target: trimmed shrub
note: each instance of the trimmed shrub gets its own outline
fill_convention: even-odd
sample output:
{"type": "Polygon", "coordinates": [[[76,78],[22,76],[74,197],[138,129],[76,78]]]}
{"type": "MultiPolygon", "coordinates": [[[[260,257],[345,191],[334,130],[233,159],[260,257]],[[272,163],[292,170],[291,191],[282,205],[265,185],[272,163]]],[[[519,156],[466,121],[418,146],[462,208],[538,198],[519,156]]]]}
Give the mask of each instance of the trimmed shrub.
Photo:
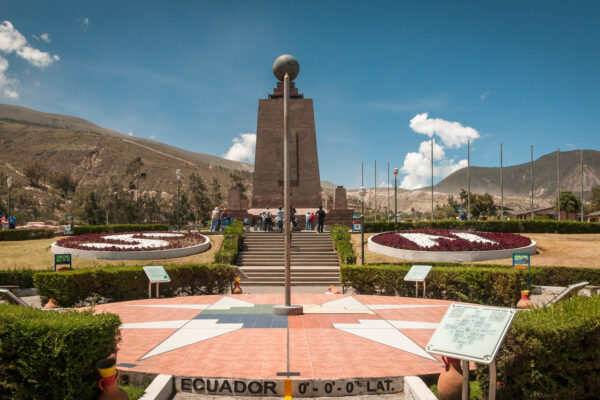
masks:
{"type": "MultiPolygon", "coordinates": [[[[496,399],[544,399],[553,400],[563,399],[578,400],[598,398],[600,391],[600,297],[596,296],[591,298],[580,296],[556,304],[550,307],[517,313],[505,341],[496,357],[498,390],[496,399]]],[[[478,366],[477,379],[486,392],[489,385],[488,367],[478,366]]]]}
{"type": "MultiPolygon", "coordinates": [[[[434,267],[427,278],[427,296],[433,298],[460,301],[499,306],[515,306],[520,297],[520,291],[528,288],[526,278],[530,278],[533,285],[563,286],[582,281],[588,281],[592,284],[600,284],[600,270],[582,268],[560,267],[533,267],[529,270],[513,270],[511,266],[441,263],[428,263],[434,267]]],[[[361,294],[373,294],[407,296],[414,297],[414,283],[404,281],[404,277],[414,263],[380,265],[370,264],[364,266],[342,265],[340,272],[342,286],[361,294]]]]}
{"type": "Polygon", "coordinates": [[[437,220],[435,221],[397,222],[384,222],[386,221],[365,223],[365,232],[374,233],[398,230],[427,229],[448,229],[471,230],[483,232],[522,233],[550,233],[573,234],[600,233],[600,223],[568,221],[542,220],[512,220],[508,221],[494,220],[472,220],[468,221],[454,220],[437,220]]]}
{"type": "Polygon", "coordinates": [[[347,227],[343,225],[335,225],[330,228],[330,234],[333,244],[333,245],[337,252],[341,263],[347,264],[351,264],[356,262],[357,257],[354,251],[350,238],[351,237],[347,227]]]}
{"type": "Polygon", "coordinates": [[[0,304],[0,397],[5,398],[29,400],[95,399],[98,395],[97,382],[99,378],[95,365],[99,361],[115,353],[117,349],[120,321],[118,315],[108,314],[93,315],[89,312],[48,312],[26,307],[4,304],[0,304]]]}
{"type": "MultiPolygon", "coordinates": [[[[57,273],[53,272],[39,272],[34,274],[34,283],[44,303],[52,296],[60,306],[67,307],[88,304],[92,302],[99,303],[147,298],[148,294],[148,279],[141,266],[111,266],[100,268],[85,268],[57,273]]],[[[230,266],[214,264],[189,264],[187,265],[165,265],[165,269],[171,279],[171,283],[160,283],[160,296],[173,296],[224,293],[232,287],[236,274],[236,269],[230,266]]]]}
{"type": "Polygon", "coordinates": [[[0,270],[0,285],[17,285],[21,288],[33,288],[33,275],[35,272],[39,272],[39,270],[27,269],[18,269],[14,269],[4,270],[0,270]]]}
{"type": "Polygon", "coordinates": [[[153,224],[149,225],[135,224],[115,224],[113,225],[82,226],[77,226],[73,227],[73,234],[78,235],[96,233],[111,233],[128,232],[151,231],[168,231],[168,225],[164,224],[153,224]]]}
{"type": "Polygon", "coordinates": [[[0,230],[0,241],[15,241],[32,240],[39,239],[52,238],[54,234],[54,229],[49,229],[37,228],[35,229],[18,229],[0,230]]]}
{"type": "Polygon", "coordinates": [[[243,223],[240,221],[235,221],[223,230],[223,241],[221,245],[221,249],[215,254],[215,262],[225,264],[232,265],[236,264],[238,255],[243,245],[244,234],[243,227],[243,223]]]}

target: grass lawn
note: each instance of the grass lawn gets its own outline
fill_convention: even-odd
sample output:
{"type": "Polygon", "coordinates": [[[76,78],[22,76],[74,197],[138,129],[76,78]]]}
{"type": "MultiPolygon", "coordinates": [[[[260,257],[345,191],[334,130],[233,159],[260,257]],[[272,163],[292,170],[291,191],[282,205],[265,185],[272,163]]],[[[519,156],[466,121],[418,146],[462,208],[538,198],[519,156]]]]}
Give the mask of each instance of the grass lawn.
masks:
{"type": "MultiPolygon", "coordinates": [[[[568,266],[579,267],[600,268],[600,234],[523,234],[536,242],[538,253],[531,258],[531,264],[535,266],[568,266]]],[[[369,233],[365,235],[365,258],[368,263],[390,263],[404,261],[402,260],[379,254],[370,252],[368,249],[367,239],[374,234],[369,233]]],[[[360,263],[360,234],[352,234],[351,239],[358,258],[357,263],[360,263]]],[[[499,264],[512,265],[512,261],[510,258],[477,262],[481,264],[499,264]]]]}
{"type": "MultiPolygon", "coordinates": [[[[0,270],[15,268],[22,268],[45,269],[53,267],[54,263],[54,255],[50,251],[50,246],[58,239],[48,239],[21,241],[4,241],[0,242],[0,270]]],[[[207,235],[211,242],[211,248],[205,252],[190,256],[181,258],[154,260],[133,260],[129,261],[125,260],[99,260],[76,258],[72,258],[73,268],[91,267],[98,266],[126,264],[127,265],[138,265],[142,264],[147,265],[201,263],[213,262],[214,255],[220,247],[222,240],[222,235],[207,235]]]]}

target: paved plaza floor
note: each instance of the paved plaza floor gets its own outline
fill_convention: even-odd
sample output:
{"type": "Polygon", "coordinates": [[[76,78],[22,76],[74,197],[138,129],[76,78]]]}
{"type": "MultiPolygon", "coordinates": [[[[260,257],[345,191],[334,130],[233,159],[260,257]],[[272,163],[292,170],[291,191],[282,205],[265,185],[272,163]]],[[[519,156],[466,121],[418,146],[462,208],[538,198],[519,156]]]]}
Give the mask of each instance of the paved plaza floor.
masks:
{"type": "Polygon", "coordinates": [[[96,306],[96,312],[112,312],[120,315],[122,321],[121,332],[122,337],[117,356],[119,369],[151,373],[162,373],[180,376],[252,378],[276,378],[278,372],[286,371],[286,343],[289,327],[290,349],[290,371],[300,373],[300,379],[404,376],[440,373],[442,366],[440,360],[423,350],[451,302],[446,301],[410,298],[356,295],[292,294],[292,303],[304,305],[304,316],[273,316],[272,306],[284,302],[283,294],[246,294],[241,295],[216,295],[130,301],[96,306]]]}

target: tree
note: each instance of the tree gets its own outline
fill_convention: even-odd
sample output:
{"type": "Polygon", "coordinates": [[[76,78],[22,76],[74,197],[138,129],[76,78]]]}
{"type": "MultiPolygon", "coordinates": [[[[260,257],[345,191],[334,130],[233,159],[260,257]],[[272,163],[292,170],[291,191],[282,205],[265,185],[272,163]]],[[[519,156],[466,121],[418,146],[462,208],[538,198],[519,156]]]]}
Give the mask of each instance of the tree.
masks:
{"type": "Polygon", "coordinates": [[[218,205],[222,202],[223,198],[221,192],[221,187],[219,182],[217,178],[213,178],[210,196],[214,206],[218,205]]]}
{"type": "Polygon", "coordinates": [[[58,172],[53,178],[54,183],[63,193],[65,198],[67,197],[69,192],[74,192],[76,188],[78,183],[71,177],[71,175],[66,172],[58,172]]]}
{"type": "Polygon", "coordinates": [[[204,223],[208,221],[210,210],[212,209],[206,186],[200,175],[193,173],[189,176],[190,186],[190,201],[193,205],[195,210],[196,221],[204,223]]]}
{"type": "Polygon", "coordinates": [[[495,216],[497,213],[497,207],[494,203],[493,197],[488,193],[481,195],[471,193],[471,211],[472,215],[476,218],[483,216],[495,216]]]}
{"type": "Polygon", "coordinates": [[[83,218],[91,225],[98,225],[102,224],[104,211],[99,207],[97,200],[95,192],[91,191],[84,205],[83,218]]]}
{"type": "Polygon", "coordinates": [[[40,179],[44,176],[44,167],[38,162],[28,165],[25,170],[25,175],[29,181],[31,186],[36,187],[40,187],[39,183],[40,179]]]}
{"type": "MultiPolygon", "coordinates": [[[[560,204],[560,210],[569,213],[575,213],[581,210],[581,201],[570,191],[561,191],[559,198],[560,204]]],[[[554,206],[556,211],[556,201],[554,206]]]]}
{"type": "Polygon", "coordinates": [[[444,205],[442,206],[436,205],[435,213],[435,217],[438,219],[455,219],[458,214],[457,210],[452,206],[448,205],[444,205]]]}
{"type": "Polygon", "coordinates": [[[132,177],[134,181],[130,182],[130,189],[137,189],[138,193],[137,199],[140,199],[141,188],[140,185],[140,180],[146,178],[147,174],[144,172],[142,172],[142,168],[144,165],[143,160],[138,156],[131,160],[128,164],[126,170],[126,175],[132,177]]]}
{"type": "Polygon", "coordinates": [[[592,209],[591,208],[592,213],[594,211],[600,211],[600,186],[596,186],[592,188],[592,192],[590,204],[592,209]]]}

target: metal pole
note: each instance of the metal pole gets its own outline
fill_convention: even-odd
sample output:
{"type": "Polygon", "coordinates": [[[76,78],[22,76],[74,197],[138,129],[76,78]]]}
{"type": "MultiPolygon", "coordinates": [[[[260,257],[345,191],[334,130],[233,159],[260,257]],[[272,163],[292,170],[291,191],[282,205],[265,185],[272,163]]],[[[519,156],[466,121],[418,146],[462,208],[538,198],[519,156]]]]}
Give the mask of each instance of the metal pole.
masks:
{"type": "Polygon", "coordinates": [[[470,138],[468,141],[468,205],[467,216],[467,220],[471,220],[471,213],[470,200],[471,196],[470,181],[471,183],[470,176],[470,138]]]}
{"type": "Polygon", "coordinates": [[[375,159],[374,166],[374,220],[376,223],[377,219],[377,190],[376,192],[377,184],[377,179],[376,168],[377,168],[376,164],[376,160],[375,159]]]}
{"type": "Polygon", "coordinates": [[[531,215],[531,219],[534,219],[534,213],[533,209],[534,205],[534,200],[533,171],[533,144],[531,144],[531,151],[530,172],[530,178],[531,192],[530,207],[531,215]]]}
{"type": "Polygon", "coordinates": [[[582,149],[580,153],[581,157],[580,163],[581,165],[581,211],[580,209],[581,215],[581,222],[584,222],[584,181],[583,160],[583,151],[582,149]]]}
{"type": "Polygon", "coordinates": [[[462,372],[463,379],[462,384],[462,400],[469,400],[470,394],[469,372],[469,361],[467,360],[461,360],[462,372]]]}
{"type": "Polygon", "coordinates": [[[388,161],[387,166],[387,199],[386,206],[387,204],[386,213],[386,221],[390,222],[389,221],[389,213],[390,203],[389,199],[390,191],[390,170],[389,168],[390,166],[388,161]]]}
{"type": "Polygon", "coordinates": [[[394,189],[394,195],[395,199],[394,206],[394,222],[397,222],[397,175],[395,175],[394,180],[395,184],[394,189]]]}
{"type": "Polygon", "coordinates": [[[434,218],[434,168],[433,153],[434,143],[434,139],[432,136],[431,143],[431,219],[433,222],[434,218]]]}
{"type": "Polygon", "coordinates": [[[501,142],[500,149],[500,170],[501,190],[501,220],[504,220],[504,207],[503,186],[503,145],[501,142]]]}
{"type": "Polygon", "coordinates": [[[179,232],[180,230],[180,181],[178,178],[177,183],[177,228],[179,232]]]}
{"type": "Polygon", "coordinates": [[[489,394],[488,399],[491,400],[495,400],[496,398],[496,388],[497,374],[496,363],[495,358],[489,366],[489,394]]]}
{"type": "Polygon", "coordinates": [[[560,222],[561,218],[560,211],[561,211],[560,204],[560,152],[558,147],[557,150],[557,218],[560,222]]]}
{"type": "Polygon", "coordinates": [[[289,145],[288,141],[289,131],[289,95],[290,79],[288,74],[286,72],[284,79],[284,134],[283,132],[284,140],[284,204],[285,220],[284,224],[285,246],[284,266],[285,268],[285,306],[287,307],[291,306],[291,279],[290,256],[291,249],[290,212],[290,191],[289,156],[289,145]]]}
{"type": "Polygon", "coordinates": [[[364,201],[362,204],[361,223],[361,266],[365,264],[364,256],[365,258],[364,245],[364,201]]]}
{"type": "Polygon", "coordinates": [[[8,186],[8,197],[7,204],[8,218],[10,218],[10,186],[8,186]]]}
{"type": "Polygon", "coordinates": [[[361,187],[365,186],[364,185],[364,162],[362,162],[361,165],[361,187]]]}

